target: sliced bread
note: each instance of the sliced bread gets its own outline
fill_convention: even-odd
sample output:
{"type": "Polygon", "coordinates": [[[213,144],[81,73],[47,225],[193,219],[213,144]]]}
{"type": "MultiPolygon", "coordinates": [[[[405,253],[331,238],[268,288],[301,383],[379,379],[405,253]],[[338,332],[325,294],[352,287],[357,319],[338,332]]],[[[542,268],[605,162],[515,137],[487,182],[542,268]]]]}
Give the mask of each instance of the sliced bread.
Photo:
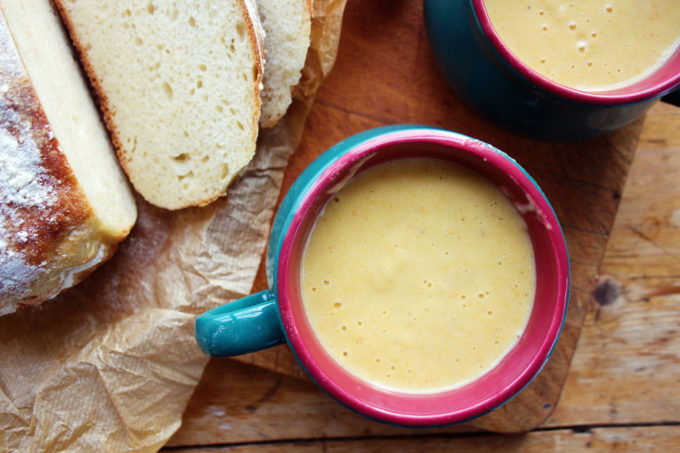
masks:
{"type": "Polygon", "coordinates": [[[136,205],[85,81],[73,56],[69,41],[50,0],[0,0],[0,315],[14,312],[19,306],[38,303],[77,283],[114,252],[117,244],[128,234],[136,219],[136,205]]]}
{"type": "Polygon", "coordinates": [[[254,156],[260,108],[259,94],[263,67],[257,15],[251,0],[154,0],[142,2],[135,0],[104,1],[98,0],[55,0],[96,92],[121,163],[137,191],[152,204],[169,209],[207,204],[223,194],[234,177],[254,156]]]}
{"type": "Polygon", "coordinates": [[[285,113],[291,103],[291,90],[299,81],[310,43],[311,17],[311,4],[309,0],[257,0],[258,8],[265,33],[266,64],[263,81],[264,87],[261,95],[262,101],[262,111],[260,119],[260,125],[265,128],[274,126],[285,113]]]}

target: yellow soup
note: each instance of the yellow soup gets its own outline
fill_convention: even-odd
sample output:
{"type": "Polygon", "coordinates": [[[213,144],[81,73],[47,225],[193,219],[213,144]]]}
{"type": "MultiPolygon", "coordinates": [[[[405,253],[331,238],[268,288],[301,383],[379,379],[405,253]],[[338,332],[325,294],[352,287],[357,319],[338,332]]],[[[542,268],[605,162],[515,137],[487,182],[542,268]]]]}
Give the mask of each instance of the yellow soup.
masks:
{"type": "Polygon", "coordinates": [[[680,0],[484,0],[491,24],[510,51],[531,68],[542,75],[562,85],[585,91],[600,91],[618,88],[634,83],[652,73],[671,57],[680,44],[680,0]]]}
{"type": "Polygon", "coordinates": [[[431,392],[459,386],[480,376],[496,364],[515,344],[525,327],[532,308],[536,282],[533,251],[524,221],[499,189],[477,174],[455,164],[433,159],[405,159],[379,165],[359,174],[331,199],[317,220],[306,245],[302,262],[301,285],[304,308],[314,332],[322,345],[334,359],[355,376],[384,388],[408,392],[431,392]]]}

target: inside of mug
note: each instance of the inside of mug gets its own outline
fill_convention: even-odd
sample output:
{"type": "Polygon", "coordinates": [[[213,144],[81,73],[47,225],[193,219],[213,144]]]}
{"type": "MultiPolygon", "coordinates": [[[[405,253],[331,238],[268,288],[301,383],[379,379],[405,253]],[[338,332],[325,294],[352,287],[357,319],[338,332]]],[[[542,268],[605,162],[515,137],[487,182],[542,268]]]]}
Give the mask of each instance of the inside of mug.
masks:
{"type": "Polygon", "coordinates": [[[602,94],[619,95],[624,95],[642,92],[650,92],[661,91],[657,88],[663,86],[668,80],[677,79],[680,72],[680,48],[678,48],[672,56],[668,59],[666,63],[657,70],[645,78],[627,86],[614,90],[602,92],[602,94]]]}
{"type": "Polygon", "coordinates": [[[533,181],[511,159],[488,146],[472,140],[467,143],[449,143],[434,139],[429,141],[390,143],[373,148],[353,151],[345,155],[321,176],[298,210],[281,252],[279,269],[287,269],[278,276],[281,315],[292,348],[313,379],[335,398],[361,413],[397,424],[430,426],[466,420],[490,410],[506,401],[525,386],[539,371],[553,348],[565,314],[569,279],[568,260],[560,227],[548,202],[533,181]],[[518,342],[496,366],[474,381],[464,386],[436,393],[404,393],[388,390],[362,380],[349,373],[328,354],[317,339],[306,317],[301,297],[299,271],[306,241],[318,215],[337,189],[358,173],[386,161],[412,157],[442,159],[459,164],[484,176],[502,191],[518,209],[527,226],[533,247],[537,274],[535,300],[528,324],[518,342]]]}

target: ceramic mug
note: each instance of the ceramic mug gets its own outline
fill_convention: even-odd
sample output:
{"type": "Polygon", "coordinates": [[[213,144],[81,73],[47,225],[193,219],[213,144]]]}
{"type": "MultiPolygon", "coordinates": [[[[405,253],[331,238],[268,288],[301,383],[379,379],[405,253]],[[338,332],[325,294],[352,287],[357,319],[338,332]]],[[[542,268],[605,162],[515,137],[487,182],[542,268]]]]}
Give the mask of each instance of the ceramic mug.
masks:
{"type": "MultiPolygon", "coordinates": [[[[654,100],[680,87],[680,49],[662,67],[644,79],[623,88],[595,93],[576,90],[560,85],[537,73],[513,55],[496,33],[485,10],[483,0],[424,0],[424,16],[427,33],[435,60],[449,84],[460,99],[495,123],[521,135],[540,140],[570,141],[591,138],[619,129],[640,116],[651,106],[654,100]]],[[[680,94],[676,91],[667,101],[678,105],[680,94]]]]}
{"type": "Polygon", "coordinates": [[[465,421],[487,412],[509,400],[533,379],[544,365],[555,345],[565,317],[568,302],[570,273],[566,243],[559,223],[548,201],[534,180],[510,157],[489,145],[457,133],[420,126],[390,126],[360,133],[336,145],[317,158],[297,179],[282,202],[274,221],[266,255],[267,278],[271,289],[255,294],[204,313],[196,319],[196,340],[205,353],[217,356],[240,355],[282,343],[287,341],[299,362],[313,380],[335,399],[357,412],[377,420],[405,426],[433,426],[465,421]],[[385,390],[361,380],[342,368],[323,348],[313,332],[302,305],[299,274],[304,245],[316,219],[328,200],[354,175],[379,163],[409,157],[428,157],[455,162],[479,173],[498,186],[517,207],[527,226],[534,250],[537,283],[535,300],[528,324],[516,346],[492,369],[474,381],[458,388],[429,394],[403,393],[385,390]]]}

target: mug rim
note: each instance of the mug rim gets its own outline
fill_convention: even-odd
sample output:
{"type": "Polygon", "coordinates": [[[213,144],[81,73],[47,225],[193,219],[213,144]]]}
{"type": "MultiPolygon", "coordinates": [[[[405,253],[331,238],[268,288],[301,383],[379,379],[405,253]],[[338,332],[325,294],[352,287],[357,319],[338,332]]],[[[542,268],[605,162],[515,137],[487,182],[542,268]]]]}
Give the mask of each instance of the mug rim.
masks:
{"type": "Polygon", "coordinates": [[[492,24],[487,12],[484,0],[470,0],[477,20],[485,36],[494,48],[508,64],[530,82],[540,88],[557,96],[578,102],[611,106],[617,106],[652,100],[680,87],[680,46],[675,50],[666,63],[644,78],[624,87],[606,91],[587,91],[571,88],[553,81],[535,71],[513,54],[501,39],[492,24]],[[668,67],[672,75],[641,89],[634,89],[636,85],[640,85],[668,67]]]}
{"type": "MultiPolygon", "coordinates": [[[[282,327],[295,355],[313,380],[332,397],[349,408],[374,419],[403,426],[436,426],[461,422],[477,417],[507,402],[533,380],[545,364],[555,346],[565,320],[568,304],[570,275],[568,254],[563,232],[548,200],[531,176],[509,156],[488,144],[457,133],[435,129],[414,127],[385,133],[349,148],[330,164],[303,195],[282,242],[275,279],[282,327]],[[312,203],[332,185],[335,177],[362,163],[365,159],[381,149],[399,143],[404,144],[431,143],[472,153],[477,159],[511,174],[517,185],[536,205],[545,218],[547,234],[555,252],[557,291],[552,297],[555,307],[551,314],[548,333],[537,348],[538,352],[529,358],[529,365],[504,382],[491,396],[461,409],[425,414],[415,414],[390,410],[367,403],[334,381],[325,368],[318,364],[308,345],[309,339],[305,339],[300,331],[302,323],[308,322],[302,314],[296,316],[290,291],[289,279],[299,277],[299,269],[295,269],[290,264],[298,234],[310,231],[302,228],[302,222],[310,216],[312,203]]],[[[460,388],[426,394],[399,392],[374,387],[374,391],[388,398],[395,395],[416,399],[449,394],[460,388]]],[[[369,385],[357,377],[353,376],[353,380],[369,385]]],[[[480,376],[470,383],[479,382],[480,376]]],[[[497,364],[484,374],[497,368],[497,364]]]]}

